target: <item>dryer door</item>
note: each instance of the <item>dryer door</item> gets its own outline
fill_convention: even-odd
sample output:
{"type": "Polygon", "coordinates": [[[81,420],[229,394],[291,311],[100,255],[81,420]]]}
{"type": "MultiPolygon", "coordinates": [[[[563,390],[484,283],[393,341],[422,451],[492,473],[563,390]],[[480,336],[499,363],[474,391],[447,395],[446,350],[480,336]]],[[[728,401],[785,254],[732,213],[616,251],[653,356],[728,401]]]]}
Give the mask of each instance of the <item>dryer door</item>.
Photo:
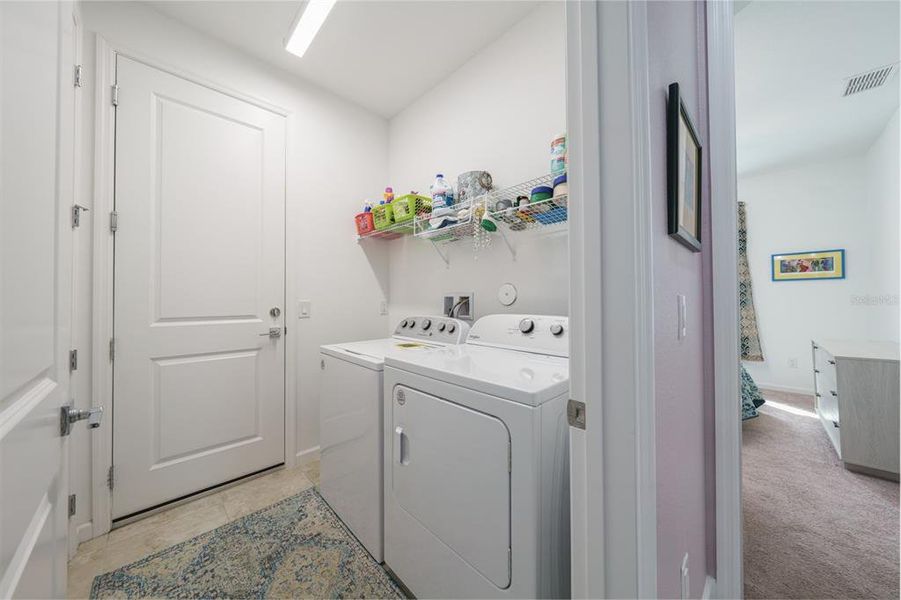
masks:
{"type": "Polygon", "coordinates": [[[397,386],[394,391],[392,434],[392,485],[395,498],[401,507],[471,566],[501,589],[510,586],[510,434],[500,419],[403,386],[397,386]]]}

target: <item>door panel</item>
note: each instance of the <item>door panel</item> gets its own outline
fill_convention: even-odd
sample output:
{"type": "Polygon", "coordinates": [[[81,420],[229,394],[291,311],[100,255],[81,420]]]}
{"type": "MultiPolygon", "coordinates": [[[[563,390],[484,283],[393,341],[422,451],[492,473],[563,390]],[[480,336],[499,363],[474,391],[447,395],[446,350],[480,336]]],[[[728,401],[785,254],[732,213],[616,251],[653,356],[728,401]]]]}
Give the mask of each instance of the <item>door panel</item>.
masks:
{"type": "Polygon", "coordinates": [[[391,483],[394,495],[401,507],[473,567],[501,589],[510,585],[510,433],[500,419],[403,386],[396,386],[393,396],[391,483]]]}
{"type": "Polygon", "coordinates": [[[264,198],[262,185],[263,129],[256,125],[233,120],[229,117],[163,97],[156,97],[156,138],[150,142],[158,149],[159,168],[155,170],[157,193],[154,197],[158,226],[154,254],[158,256],[156,322],[171,320],[257,318],[260,304],[258,278],[260,272],[264,198]]]}
{"type": "Polygon", "coordinates": [[[116,117],[116,208],[119,223],[115,241],[115,330],[113,463],[116,471],[112,517],[119,518],[284,461],[284,338],[267,336],[270,327],[281,328],[284,316],[270,317],[270,307],[284,308],[285,118],[279,114],[121,56],[117,60],[118,107],[116,117]]]}
{"type": "Polygon", "coordinates": [[[66,438],[60,436],[60,407],[68,402],[69,384],[67,356],[70,340],[72,232],[67,217],[72,202],[74,101],[71,73],[73,67],[72,4],[55,2],[0,2],[0,231],[0,459],[0,598],[64,597],[66,590],[67,527],[66,496],[68,492],[66,438]]]}
{"type": "Polygon", "coordinates": [[[155,468],[174,460],[188,460],[201,454],[217,451],[238,444],[260,441],[260,402],[258,368],[259,351],[254,350],[245,352],[233,352],[155,360],[154,402],[155,414],[153,423],[157,446],[155,468]],[[184,395],[190,395],[192,402],[183,402],[184,395]],[[206,389],[195,389],[198,383],[203,384],[206,389]],[[196,426],[202,422],[202,429],[196,426]]]}

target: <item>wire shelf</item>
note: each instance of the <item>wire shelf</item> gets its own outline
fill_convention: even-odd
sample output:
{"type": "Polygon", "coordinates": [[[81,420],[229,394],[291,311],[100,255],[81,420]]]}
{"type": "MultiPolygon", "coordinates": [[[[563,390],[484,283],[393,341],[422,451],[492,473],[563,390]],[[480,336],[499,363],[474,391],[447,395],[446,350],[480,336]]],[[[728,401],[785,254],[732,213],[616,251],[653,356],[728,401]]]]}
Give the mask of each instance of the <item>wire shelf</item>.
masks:
{"type": "Polygon", "coordinates": [[[408,222],[406,223],[396,224],[381,230],[374,230],[365,234],[357,236],[357,242],[370,239],[383,239],[387,240],[394,239],[413,233],[413,226],[408,222]]]}
{"type": "Polygon", "coordinates": [[[480,197],[472,200],[453,205],[447,215],[432,218],[431,214],[418,215],[414,221],[414,236],[423,239],[436,243],[450,242],[471,237],[480,226],[481,215],[486,211],[480,197]]]}
{"type": "Polygon", "coordinates": [[[530,203],[522,207],[513,207],[495,211],[491,213],[492,218],[499,226],[513,232],[544,229],[565,224],[568,219],[568,195],[564,194],[549,199],[530,203]]]}
{"type": "Polygon", "coordinates": [[[393,223],[385,227],[378,228],[365,234],[358,234],[357,238],[358,242],[365,239],[394,239],[414,233],[414,221],[419,218],[424,218],[431,214],[431,202],[428,198],[413,194],[409,194],[400,197],[390,204],[374,207],[372,212],[385,211],[373,216],[377,227],[382,223],[393,223]]]}

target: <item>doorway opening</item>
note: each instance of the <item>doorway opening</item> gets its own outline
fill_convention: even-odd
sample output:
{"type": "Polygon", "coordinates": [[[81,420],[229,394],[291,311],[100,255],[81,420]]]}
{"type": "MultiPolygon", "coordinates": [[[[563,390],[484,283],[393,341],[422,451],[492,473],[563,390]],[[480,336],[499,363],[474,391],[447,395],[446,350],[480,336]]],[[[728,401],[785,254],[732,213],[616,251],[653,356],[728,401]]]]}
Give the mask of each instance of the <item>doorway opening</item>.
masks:
{"type": "Polygon", "coordinates": [[[899,315],[899,165],[898,4],[877,2],[737,2],[734,14],[739,265],[739,294],[742,377],[742,469],[744,596],[748,597],[885,597],[898,595],[899,315]]]}

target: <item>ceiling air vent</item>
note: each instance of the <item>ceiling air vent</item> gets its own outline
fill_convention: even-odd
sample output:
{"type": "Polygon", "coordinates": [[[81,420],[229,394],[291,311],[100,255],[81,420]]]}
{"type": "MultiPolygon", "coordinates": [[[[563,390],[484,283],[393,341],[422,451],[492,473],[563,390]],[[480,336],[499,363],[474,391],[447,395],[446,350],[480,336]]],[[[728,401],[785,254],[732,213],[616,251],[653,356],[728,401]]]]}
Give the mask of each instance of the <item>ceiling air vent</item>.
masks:
{"type": "Polygon", "coordinates": [[[854,94],[879,87],[885,84],[897,69],[898,63],[893,64],[881,67],[847,78],[843,96],[847,97],[854,94]]]}

